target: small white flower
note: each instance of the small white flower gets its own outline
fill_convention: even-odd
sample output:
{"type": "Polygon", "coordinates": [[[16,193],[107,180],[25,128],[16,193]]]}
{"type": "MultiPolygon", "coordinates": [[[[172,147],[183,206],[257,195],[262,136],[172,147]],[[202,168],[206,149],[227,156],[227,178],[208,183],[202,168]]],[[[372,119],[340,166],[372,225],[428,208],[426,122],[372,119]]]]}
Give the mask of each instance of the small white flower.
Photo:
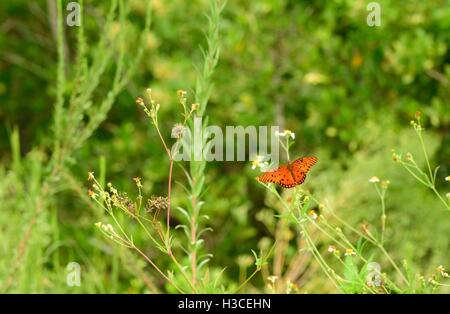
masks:
{"type": "Polygon", "coordinates": [[[265,161],[266,157],[261,155],[258,155],[254,158],[256,159],[252,161],[252,169],[255,170],[257,168],[265,169],[268,165],[268,163],[269,162],[265,161]]]}
{"type": "Polygon", "coordinates": [[[445,181],[446,181],[450,182],[450,176],[446,176],[448,177],[445,177],[445,181]]]}
{"type": "Polygon", "coordinates": [[[102,228],[105,232],[114,233],[114,230],[111,224],[104,224],[103,223],[102,228]]]}
{"type": "Polygon", "coordinates": [[[380,179],[376,176],[372,176],[368,181],[371,183],[376,183],[380,182],[380,179]]]}
{"type": "Polygon", "coordinates": [[[283,137],[292,137],[290,138],[295,139],[295,133],[289,130],[285,130],[282,132],[278,132],[277,130],[274,134],[276,135],[274,136],[283,137]]]}
{"type": "Polygon", "coordinates": [[[450,277],[448,273],[446,271],[443,265],[439,265],[436,269],[437,272],[441,274],[440,275],[443,277],[448,278],[450,277]]]}
{"type": "Polygon", "coordinates": [[[105,200],[109,199],[110,196],[108,192],[101,192],[100,195],[103,200],[105,200]]]}
{"type": "Polygon", "coordinates": [[[308,217],[309,215],[311,219],[316,220],[319,218],[317,214],[314,210],[310,210],[309,212],[308,210],[308,217]]]}
{"type": "Polygon", "coordinates": [[[448,193],[446,193],[446,196],[449,200],[450,198],[450,192],[448,193]]]}
{"type": "Polygon", "coordinates": [[[332,253],[336,252],[336,250],[335,246],[331,245],[328,247],[328,252],[332,253]]]}

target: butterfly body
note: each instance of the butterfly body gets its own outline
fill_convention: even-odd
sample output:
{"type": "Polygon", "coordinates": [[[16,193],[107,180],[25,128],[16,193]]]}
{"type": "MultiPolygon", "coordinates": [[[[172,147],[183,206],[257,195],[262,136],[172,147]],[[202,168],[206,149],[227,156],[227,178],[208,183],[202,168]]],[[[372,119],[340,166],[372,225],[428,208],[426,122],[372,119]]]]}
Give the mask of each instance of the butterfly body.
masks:
{"type": "Polygon", "coordinates": [[[257,177],[257,180],[264,183],[275,183],[285,188],[291,188],[301,184],[305,181],[307,173],[310,169],[317,161],[317,157],[302,157],[304,158],[299,158],[292,162],[288,162],[286,165],[282,165],[273,171],[264,172],[261,176],[257,177]]]}

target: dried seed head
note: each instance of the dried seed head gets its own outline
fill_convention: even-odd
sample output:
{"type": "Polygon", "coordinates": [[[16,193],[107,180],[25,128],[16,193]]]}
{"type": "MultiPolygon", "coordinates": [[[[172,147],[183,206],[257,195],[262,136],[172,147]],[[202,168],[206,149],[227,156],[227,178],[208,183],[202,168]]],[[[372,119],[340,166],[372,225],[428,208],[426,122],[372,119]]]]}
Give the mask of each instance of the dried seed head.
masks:
{"type": "Polygon", "coordinates": [[[137,214],[136,213],[136,205],[130,201],[129,200],[126,204],[126,208],[129,213],[133,215],[137,214]]]}
{"type": "Polygon", "coordinates": [[[136,177],[132,179],[135,181],[136,185],[138,188],[142,188],[143,186],[141,182],[141,178],[140,177],[136,177]]]}
{"type": "Polygon", "coordinates": [[[407,159],[405,160],[412,161],[413,161],[413,157],[411,153],[409,152],[407,152],[405,158],[407,159]]]}
{"type": "Polygon", "coordinates": [[[185,98],[187,96],[187,92],[183,90],[178,90],[177,93],[178,97],[181,98],[185,98]]]}
{"type": "Polygon", "coordinates": [[[140,105],[141,106],[145,106],[144,100],[142,98],[138,97],[136,100],[136,104],[140,105]]]}
{"type": "Polygon", "coordinates": [[[401,161],[401,156],[394,152],[392,155],[392,157],[393,161],[397,162],[401,161]]]}
{"type": "Polygon", "coordinates": [[[186,131],[186,127],[181,124],[175,124],[173,128],[172,129],[171,136],[172,138],[181,139],[184,135],[186,131]]]}
{"type": "Polygon", "coordinates": [[[90,189],[88,191],[88,196],[92,198],[93,199],[95,199],[97,195],[97,194],[90,189]]]}
{"type": "Polygon", "coordinates": [[[199,104],[197,103],[193,103],[191,106],[191,110],[194,111],[195,111],[199,108],[199,104]]]}
{"type": "Polygon", "coordinates": [[[153,210],[157,210],[158,211],[167,209],[168,205],[168,201],[167,197],[157,196],[151,196],[151,198],[147,200],[147,205],[145,208],[146,211],[150,213],[151,212],[153,212],[153,210]]]}
{"type": "Polygon", "coordinates": [[[387,189],[390,183],[390,181],[388,180],[383,180],[380,185],[381,185],[382,190],[383,189],[387,189]]]}

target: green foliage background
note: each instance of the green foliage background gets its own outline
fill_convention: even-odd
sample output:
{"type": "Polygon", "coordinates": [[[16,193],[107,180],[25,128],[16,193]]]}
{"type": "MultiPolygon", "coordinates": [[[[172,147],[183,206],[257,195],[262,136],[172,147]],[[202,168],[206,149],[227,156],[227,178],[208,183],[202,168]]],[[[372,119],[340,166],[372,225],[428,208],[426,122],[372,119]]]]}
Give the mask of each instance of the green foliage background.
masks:
{"type": "MultiPolygon", "coordinates": [[[[450,215],[431,191],[419,185],[391,159],[391,148],[421,156],[419,144],[409,123],[416,111],[421,111],[425,120],[425,137],[432,164],[441,166],[437,175],[437,188],[444,196],[450,189],[444,178],[450,174],[450,52],[450,1],[379,1],[382,9],[381,27],[369,27],[366,22],[368,1],[305,1],[271,0],[251,1],[229,0],[222,13],[220,24],[220,59],[212,79],[214,85],[207,109],[210,125],[279,125],[296,133],[296,143],[291,154],[298,156],[313,154],[320,160],[303,187],[329,204],[356,229],[363,222],[378,226],[380,211],[379,199],[367,178],[375,175],[391,182],[386,198],[387,216],[386,246],[394,259],[400,262],[405,258],[417,274],[431,276],[439,264],[450,267],[450,215]]],[[[92,61],[96,52],[105,53],[96,44],[105,33],[111,41],[107,48],[114,52],[101,80],[92,93],[92,103],[99,103],[108,96],[117,66],[117,56],[125,44],[125,58],[131,64],[138,48],[145,49],[135,72],[117,96],[104,121],[64,164],[67,174],[49,178],[57,188],[43,198],[42,191],[51,161],[55,100],[57,96],[57,42],[56,1],[6,1],[0,3],[0,282],[3,292],[122,293],[173,292],[139,256],[108,241],[94,228],[94,223],[105,218],[105,214],[87,198],[87,171],[105,175],[100,179],[132,194],[135,189],[132,177],[142,177],[144,195],[166,195],[169,164],[156,133],[135,101],[149,86],[161,106],[159,120],[166,135],[180,116],[176,90],[187,89],[189,102],[193,102],[198,67],[204,62],[200,47],[204,47],[209,1],[152,1],[152,23],[143,43],[138,38],[145,24],[146,1],[130,0],[128,17],[104,28],[110,1],[85,1],[84,20],[88,60],[92,61]],[[81,287],[66,286],[66,264],[77,261],[82,267],[81,287]],[[123,42],[111,40],[118,34],[126,34],[123,42]]],[[[265,246],[274,238],[276,223],[271,199],[254,179],[257,174],[247,162],[213,162],[207,164],[203,212],[211,218],[205,224],[214,230],[204,234],[204,251],[213,255],[208,265],[212,277],[226,268],[220,279],[221,288],[206,292],[232,291],[252,268],[252,251],[265,246]]],[[[325,293],[336,292],[311,257],[305,256],[303,271],[296,282],[300,292],[325,293]]],[[[67,77],[75,77],[77,27],[64,26],[67,77]]],[[[135,240],[159,264],[170,267],[170,262],[150,246],[143,234],[135,233],[135,240]]],[[[246,287],[246,292],[267,292],[266,277],[273,273],[270,267],[246,287]]],[[[180,185],[174,184],[173,203],[181,206],[187,198],[180,185]]],[[[298,248],[292,234],[288,235],[289,240],[285,258],[289,262],[298,248]]],[[[67,100],[76,88],[76,82],[69,80],[63,89],[67,100]]],[[[326,253],[328,241],[317,235],[318,247],[326,253]]],[[[180,168],[175,166],[174,180],[182,182],[185,178],[180,168]]],[[[421,167],[426,162],[418,157],[421,167]]]]}

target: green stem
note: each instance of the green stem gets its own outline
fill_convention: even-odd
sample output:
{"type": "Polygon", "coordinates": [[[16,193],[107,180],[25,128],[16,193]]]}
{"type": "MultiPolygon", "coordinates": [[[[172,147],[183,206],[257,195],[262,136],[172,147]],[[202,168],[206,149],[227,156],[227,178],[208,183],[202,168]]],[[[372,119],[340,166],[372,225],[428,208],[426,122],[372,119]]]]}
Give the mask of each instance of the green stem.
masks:
{"type": "MultiPolygon", "coordinates": [[[[429,177],[430,183],[431,181],[434,186],[434,179],[433,174],[431,168],[431,167],[428,156],[423,139],[421,132],[422,131],[417,131],[418,135],[421,145],[425,158],[429,172],[430,178],[429,177]]],[[[419,126],[421,129],[420,123],[419,126]]]]}
{"type": "Polygon", "coordinates": [[[261,267],[257,267],[251,275],[236,289],[234,293],[236,293],[242,289],[261,269],[261,267]]]}
{"type": "Polygon", "coordinates": [[[191,288],[193,292],[197,294],[198,292],[197,290],[192,283],[186,273],[183,269],[182,267],[176,259],[172,252],[170,250],[169,255],[181,273],[184,278],[187,282],[191,288]]]}
{"type": "Polygon", "coordinates": [[[385,191],[387,190],[380,191],[380,189],[377,184],[375,184],[375,188],[380,198],[381,202],[382,215],[381,216],[381,235],[380,242],[382,246],[384,242],[385,228],[386,219],[385,206],[385,191]]]}
{"type": "MultiPolygon", "coordinates": [[[[426,186],[430,186],[430,183],[428,182],[426,182],[419,178],[409,167],[411,167],[411,166],[405,163],[402,163],[402,164],[407,171],[417,180],[426,186]]],[[[421,171],[417,166],[413,167],[417,169],[420,171],[421,171]]],[[[423,174],[428,178],[422,171],[421,174],[423,174]]]]}
{"type": "Polygon", "coordinates": [[[301,228],[302,233],[305,237],[309,246],[312,251],[313,255],[318,263],[319,263],[319,265],[332,282],[338,290],[341,290],[339,284],[336,280],[329,272],[330,268],[331,269],[326,262],[325,262],[320,254],[317,249],[314,243],[310,237],[304,226],[300,225],[300,230],[301,228]]]}
{"type": "Polygon", "coordinates": [[[436,186],[432,186],[430,187],[433,191],[438,197],[448,210],[450,210],[450,206],[440,194],[435,187],[436,186]]]}
{"type": "Polygon", "coordinates": [[[409,283],[407,279],[403,273],[389,254],[385,249],[379,242],[377,246],[379,247],[379,248],[383,253],[395,269],[398,273],[404,282],[408,285],[409,285],[409,283]]]}
{"type": "Polygon", "coordinates": [[[169,278],[169,277],[164,274],[150,258],[138,248],[137,247],[133,245],[133,249],[134,249],[150,264],[160,273],[163,278],[167,280],[171,285],[175,287],[176,290],[183,294],[185,293],[169,278]]]}

